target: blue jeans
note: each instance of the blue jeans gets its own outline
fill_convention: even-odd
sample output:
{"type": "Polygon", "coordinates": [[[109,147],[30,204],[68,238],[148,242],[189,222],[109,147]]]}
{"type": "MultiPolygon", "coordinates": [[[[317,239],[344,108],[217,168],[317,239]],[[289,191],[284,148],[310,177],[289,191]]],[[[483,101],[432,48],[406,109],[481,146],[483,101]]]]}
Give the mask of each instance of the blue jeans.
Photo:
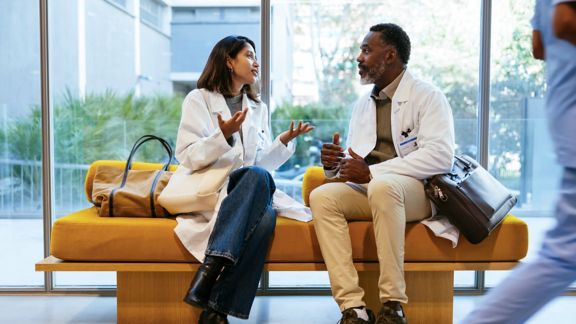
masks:
{"type": "Polygon", "coordinates": [[[557,224],[547,233],[537,259],[530,263],[521,265],[510,274],[500,285],[489,292],[482,300],[482,304],[465,318],[461,323],[523,323],[552,299],[567,289],[570,284],[576,280],[576,168],[564,168],[561,186],[561,191],[556,210],[557,224]]]}
{"type": "Polygon", "coordinates": [[[275,185],[270,173],[259,167],[251,166],[239,169],[231,173],[228,188],[228,195],[223,201],[218,214],[214,229],[209,240],[206,255],[223,257],[230,260],[230,264],[225,267],[212,290],[208,305],[217,311],[243,319],[247,319],[257,290],[264,263],[273,234],[276,222],[276,214],[272,206],[272,197],[275,190],[275,185]]]}

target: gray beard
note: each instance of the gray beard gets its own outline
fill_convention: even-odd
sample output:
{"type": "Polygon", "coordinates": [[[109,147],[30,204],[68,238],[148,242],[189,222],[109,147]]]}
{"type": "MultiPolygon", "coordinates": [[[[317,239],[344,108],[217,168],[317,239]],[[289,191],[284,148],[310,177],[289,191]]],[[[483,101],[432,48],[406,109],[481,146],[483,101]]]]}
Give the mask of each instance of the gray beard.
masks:
{"type": "Polygon", "coordinates": [[[360,84],[363,85],[373,84],[374,82],[374,81],[370,79],[370,80],[366,78],[362,78],[361,76],[360,80],[360,84]]]}
{"type": "Polygon", "coordinates": [[[374,84],[376,80],[382,78],[382,77],[386,71],[386,68],[384,64],[381,64],[381,65],[375,68],[368,70],[364,77],[361,77],[360,80],[361,85],[363,85],[374,84]]]}

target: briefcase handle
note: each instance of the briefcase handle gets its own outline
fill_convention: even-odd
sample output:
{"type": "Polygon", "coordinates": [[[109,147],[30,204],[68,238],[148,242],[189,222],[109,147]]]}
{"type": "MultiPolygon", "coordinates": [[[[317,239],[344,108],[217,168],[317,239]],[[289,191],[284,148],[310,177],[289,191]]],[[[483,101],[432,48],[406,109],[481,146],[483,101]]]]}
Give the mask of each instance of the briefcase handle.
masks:
{"type": "Polygon", "coordinates": [[[459,162],[463,165],[462,170],[466,172],[476,169],[479,165],[479,163],[475,160],[467,155],[462,155],[458,156],[458,155],[454,157],[455,159],[454,163],[458,163],[459,162]]]}

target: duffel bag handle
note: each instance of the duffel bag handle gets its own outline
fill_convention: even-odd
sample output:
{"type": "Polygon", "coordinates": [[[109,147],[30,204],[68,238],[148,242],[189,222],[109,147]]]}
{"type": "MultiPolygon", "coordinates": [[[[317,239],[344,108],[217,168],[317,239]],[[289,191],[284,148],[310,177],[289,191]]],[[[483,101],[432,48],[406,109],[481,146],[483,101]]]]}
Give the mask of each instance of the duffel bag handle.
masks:
{"type": "MultiPolygon", "coordinates": [[[[135,143],[132,148],[124,170],[122,181],[119,187],[112,189],[109,196],[109,214],[111,218],[114,215],[113,204],[114,195],[117,190],[122,188],[125,186],[129,172],[131,169],[132,164],[132,160],[136,152],[141,145],[149,141],[155,140],[161,143],[165,150],[168,155],[168,161],[166,162],[161,170],[166,171],[168,170],[170,164],[173,159],[173,151],[171,147],[168,142],[161,138],[157,136],[153,135],[144,135],[138,139],[135,143]]],[[[156,175],[151,190],[150,203],[152,216],[156,218],[156,214],[154,208],[154,198],[152,192],[153,192],[161,172],[156,175]]]]}
{"type": "Polygon", "coordinates": [[[133,157],[140,146],[148,141],[155,140],[161,143],[165,150],[168,156],[168,160],[163,166],[162,170],[167,171],[174,156],[173,150],[168,142],[162,138],[154,135],[144,135],[137,140],[133,146],[126,164],[122,181],[120,187],[124,186],[127,178],[128,172],[131,169],[133,157]]]}

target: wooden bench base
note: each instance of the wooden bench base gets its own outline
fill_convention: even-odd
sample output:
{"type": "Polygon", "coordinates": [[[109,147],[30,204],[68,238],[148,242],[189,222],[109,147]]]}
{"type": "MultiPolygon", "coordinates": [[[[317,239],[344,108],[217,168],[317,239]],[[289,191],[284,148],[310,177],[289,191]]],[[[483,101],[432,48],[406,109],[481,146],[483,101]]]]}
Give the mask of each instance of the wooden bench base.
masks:
{"type": "MultiPolygon", "coordinates": [[[[44,260],[36,264],[36,271],[117,271],[117,318],[119,324],[142,323],[196,323],[200,310],[190,306],[182,301],[198,265],[182,263],[117,263],[95,262],[65,262],[49,256],[44,260]]],[[[409,302],[405,310],[411,323],[437,323],[441,324],[452,323],[453,313],[453,279],[455,270],[507,270],[515,266],[515,262],[484,263],[405,263],[407,290],[409,302]]],[[[365,299],[369,307],[376,311],[380,308],[378,293],[378,263],[356,263],[359,272],[360,282],[366,293],[365,299]]],[[[310,263],[273,263],[265,265],[267,271],[314,271],[325,270],[324,264],[310,263]]]]}
{"type": "MultiPolygon", "coordinates": [[[[117,309],[118,323],[194,323],[201,311],[181,301],[184,296],[192,278],[192,273],[180,272],[117,272],[117,309]]],[[[406,272],[407,288],[410,301],[405,309],[411,323],[452,323],[453,301],[453,272],[449,271],[440,272],[406,272]]],[[[365,289],[367,306],[377,311],[380,305],[377,286],[379,272],[371,271],[366,272],[359,272],[361,285],[365,289]]]]}

